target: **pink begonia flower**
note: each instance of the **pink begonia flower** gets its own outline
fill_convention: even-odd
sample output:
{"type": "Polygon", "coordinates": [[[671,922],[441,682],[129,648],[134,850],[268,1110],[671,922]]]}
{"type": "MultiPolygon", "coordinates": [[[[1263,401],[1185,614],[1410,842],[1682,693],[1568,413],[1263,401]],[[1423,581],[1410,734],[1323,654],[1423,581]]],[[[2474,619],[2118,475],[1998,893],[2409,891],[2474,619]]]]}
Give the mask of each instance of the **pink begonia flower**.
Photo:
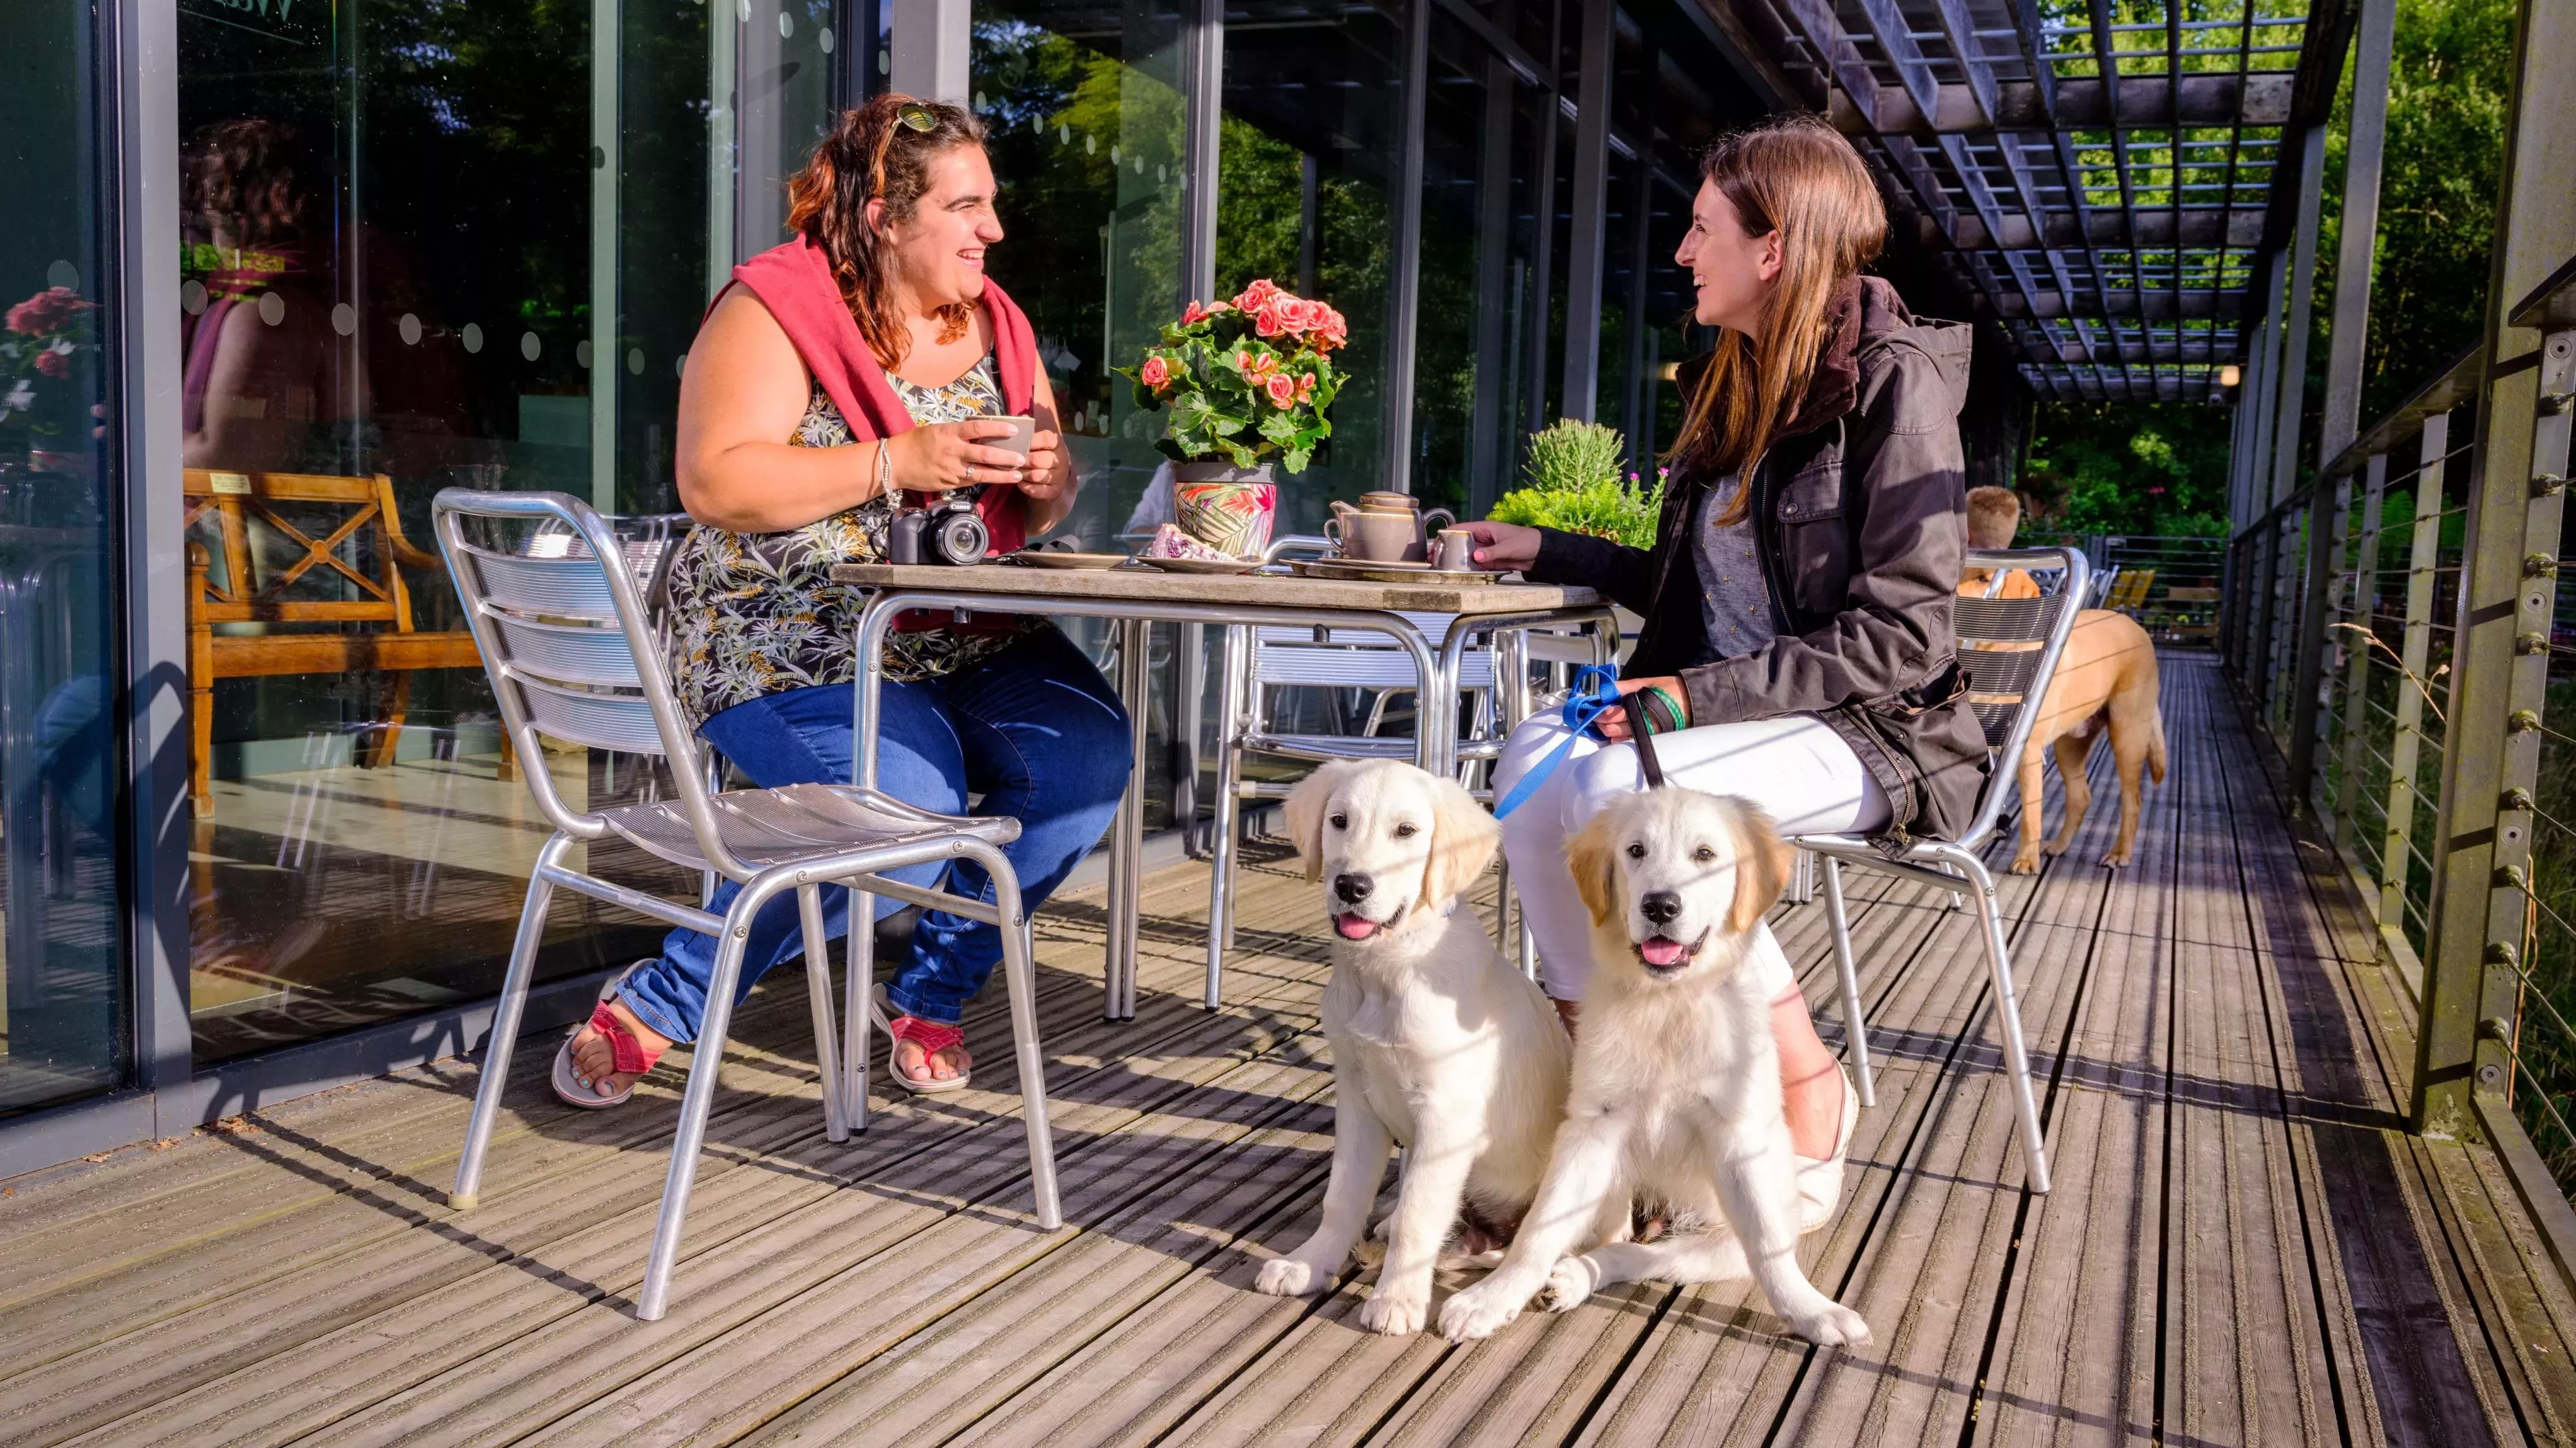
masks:
{"type": "Polygon", "coordinates": [[[58,379],[66,378],[70,375],[69,356],[62,351],[48,350],[37,356],[35,364],[37,370],[47,376],[58,379]]]}
{"type": "Polygon", "coordinates": [[[1170,381],[1170,372],[1167,362],[1161,356],[1149,356],[1140,371],[1140,378],[1148,387],[1159,391],[1170,381]]]}
{"type": "Polygon", "coordinates": [[[55,286],[38,293],[10,308],[6,317],[6,325],[11,331],[27,335],[44,336],[59,330],[80,312],[96,309],[95,304],[81,299],[71,288],[55,286]]]}
{"type": "Polygon", "coordinates": [[[1268,395],[1275,406],[1283,410],[1292,406],[1297,397],[1297,389],[1287,376],[1274,374],[1268,378],[1265,385],[1268,395]]]}
{"type": "Polygon", "coordinates": [[[1188,305],[1181,319],[1181,324],[1185,326],[1193,324],[1212,314],[1198,300],[1192,300],[1188,305]]]}
{"type": "Polygon", "coordinates": [[[1284,309],[1275,299],[1259,308],[1255,315],[1255,323],[1257,334],[1266,339],[1278,338],[1290,330],[1283,318],[1284,309]]]}
{"type": "Polygon", "coordinates": [[[1311,373],[1300,375],[1297,381],[1297,389],[1300,399],[1310,397],[1314,389],[1316,381],[1315,375],[1311,373]]]}
{"type": "Polygon", "coordinates": [[[1236,307],[1248,313],[1262,308],[1272,297],[1282,294],[1275,284],[1266,279],[1259,279],[1251,283],[1233,302],[1236,307]]]}

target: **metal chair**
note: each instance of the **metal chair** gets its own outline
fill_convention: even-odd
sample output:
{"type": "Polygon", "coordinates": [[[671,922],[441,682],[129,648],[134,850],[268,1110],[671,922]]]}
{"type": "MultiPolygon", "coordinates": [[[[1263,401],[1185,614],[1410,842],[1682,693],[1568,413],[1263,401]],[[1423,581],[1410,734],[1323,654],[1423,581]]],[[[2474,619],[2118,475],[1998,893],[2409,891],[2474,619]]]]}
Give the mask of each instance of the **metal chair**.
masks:
{"type": "Polygon", "coordinates": [[[2007,1074],[2020,1127],[2030,1190],[2044,1195],[2050,1188],[2042,1132],[1995,881],[1980,858],[2014,792],[2020,758],[2078,612],[2091,596],[2091,569],[2083,552],[2072,548],[1970,551],[1967,567],[2060,575],[2057,584],[2037,598],[1961,597],[1954,604],[1961,664],[1967,675],[1970,705],[1981,723],[1994,763],[1971,825],[1955,840],[1916,839],[1893,859],[1866,838],[1842,833],[1790,836],[1788,843],[1819,856],[1847,1029],[1847,1050],[1863,1105],[1874,1105],[1874,1083],[1841,878],[1844,863],[1912,880],[1971,897],[1979,914],[2007,1074]]]}
{"type": "MultiPolygon", "coordinates": [[[[449,488],[433,504],[437,533],[505,723],[523,758],[539,762],[538,733],[587,747],[665,757],[676,797],[584,813],[566,806],[542,766],[523,771],[540,811],[556,828],[534,866],[450,1203],[472,1208],[554,889],[566,889],[713,937],[720,942],[684,1094],[661,1210],[635,1312],[642,1321],[663,1317],[695,1168],[711,1107],[750,921],[770,899],[791,889],[798,895],[827,1137],[837,1143],[866,1122],[868,1052],[864,1030],[852,1031],[851,1069],[838,1062],[820,887],[844,883],[999,926],[1039,1226],[1051,1231],[1061,1223],[1037,1031],[1029,930],[1017,880],[1000,847],[1018,837],[1017,820],[947,816],[918,809],[868,787],[814,784],[717,792],[706,784],[706,751],[680,713],[636,577],[600,560],[630,557],[605,518],[561,493],[504,494],[449,488]],[[743,886],[724,917],[572,870],[562,860],[574,843],[620,838],[682,868],[717,873],[743,886]],[[983,865],[996,889],[992,905],[884,878],[891,869],[960,858],[983,865]],[[467,537],[469,518],[489,527],[553,522],[583,546],[506,551],[467,537]]],[[[864,1011],[869,981],[848,981],[851,1012],[864,1011]]]]}

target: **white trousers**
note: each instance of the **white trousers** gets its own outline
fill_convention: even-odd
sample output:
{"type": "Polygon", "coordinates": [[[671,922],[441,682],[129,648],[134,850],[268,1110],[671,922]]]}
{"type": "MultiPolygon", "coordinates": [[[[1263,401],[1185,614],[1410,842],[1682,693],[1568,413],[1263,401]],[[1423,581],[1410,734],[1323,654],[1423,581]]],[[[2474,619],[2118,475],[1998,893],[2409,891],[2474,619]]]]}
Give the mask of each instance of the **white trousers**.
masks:
{"type": "MultiPolygon", "coordinates": [[[[1741,796],[1762,808],[1786,834],[1874,830],[1889,822],[1889,802],[1852,749],[1830,726],[1810,714],[1702,727],[1654,736],[1654,746],[1667,783],[1712,794],[1741,796]]],[[[1504,854],[1536,944],[1543,986],[1554,999],[1579,1000],[1592,967],[1589,914],[1576,894],[1564,851],[1570,838],[1613,800],[1646,787],[1637,752],[1631,743],[1606,744],[1588,734],[1502,823],[1504,854]]],[[[1498,802],[1567,738],[1560,712],[1550,707],[1514,729],[1497,764],[1492,788],[1498,802]]],[[[1755,954],[1779,979],[1765,983],[1772,996],[1792,983],[1786,958],[1776,949],[1755,954]]]]}

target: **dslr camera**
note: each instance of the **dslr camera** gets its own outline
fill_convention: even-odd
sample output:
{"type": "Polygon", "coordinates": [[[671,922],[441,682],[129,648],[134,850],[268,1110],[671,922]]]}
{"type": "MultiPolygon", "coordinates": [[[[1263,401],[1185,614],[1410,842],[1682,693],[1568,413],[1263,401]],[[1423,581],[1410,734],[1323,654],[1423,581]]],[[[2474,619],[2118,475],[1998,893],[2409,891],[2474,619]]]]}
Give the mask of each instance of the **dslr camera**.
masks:
{"type": "Polygon", "coordinates": [[[970,501],[950,492],[922,506],[901,512],[890,524],[888,545],[892,563],[903,564],[975,565],[983,562],[990,543],[989,531],[970,501]]]}

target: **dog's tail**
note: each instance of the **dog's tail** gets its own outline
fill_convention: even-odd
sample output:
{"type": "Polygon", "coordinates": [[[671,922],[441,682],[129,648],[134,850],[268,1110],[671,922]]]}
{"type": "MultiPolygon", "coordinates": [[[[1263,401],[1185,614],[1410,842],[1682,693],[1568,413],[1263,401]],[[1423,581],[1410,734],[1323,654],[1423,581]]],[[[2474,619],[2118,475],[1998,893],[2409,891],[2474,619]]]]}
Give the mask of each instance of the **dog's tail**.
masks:
{"type": "Polygon", "coordinates": [[[2165,781],[2167,770],[2167,746],[2163,719],[2160,708],[2150,714],[2150,734],[2146,758],[2147,766],[2155,783],[2160,785],[2165,781]]]}

